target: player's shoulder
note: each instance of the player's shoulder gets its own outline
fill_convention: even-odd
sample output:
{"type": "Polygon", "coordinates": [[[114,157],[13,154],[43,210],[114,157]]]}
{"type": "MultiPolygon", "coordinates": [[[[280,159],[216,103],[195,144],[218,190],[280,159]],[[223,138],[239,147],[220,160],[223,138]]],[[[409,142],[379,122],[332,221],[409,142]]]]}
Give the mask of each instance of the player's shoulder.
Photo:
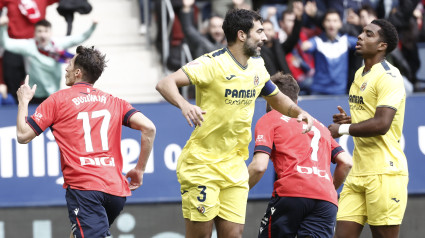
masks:
{"type": "Polygon", "coordinates": [[[218,49],[211,52],[205,54],[201,56],[196,59],[198,61],[219,61],[224,59],[222,58],[226,58],[228,54],[228,50],[225,46],[225,48],[218,49]]]}
{"type": "Polygon", "coordinates": [[[385,60],[384,60],[377,64],[378,67],[373,67],[372,70],[376,72],[373,72],[379,74],[386,76],[389,76],[393,78],[401,78],[401,76],[400,72],[397,68],[387,61],[385,60]]]}
{"type": "Polygon", "coordinates": [[[190,62],[186,65],[187,67],[194,66],[198,66],[201,64],[205,65],[209,65],[221,62],[226,58],[227,51],[226,49],[228,48],[222,48],[202,55],[194,60],[190,62]]]}

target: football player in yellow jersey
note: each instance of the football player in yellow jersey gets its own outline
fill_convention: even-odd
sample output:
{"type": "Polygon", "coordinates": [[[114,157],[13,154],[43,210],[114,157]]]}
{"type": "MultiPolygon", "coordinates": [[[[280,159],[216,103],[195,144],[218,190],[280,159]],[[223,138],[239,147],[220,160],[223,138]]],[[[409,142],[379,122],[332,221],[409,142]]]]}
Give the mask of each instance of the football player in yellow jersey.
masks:
{"type": "Polygon", "coordinates": [[[266,39],[260,15],[253,11],[241,9],[232,9],[227,13],[222,27],[228,43],[228,47],[204,55],[182,67],[177,71],[166,77],[157,84],[156,88],[168,102],[180,108],[189,125],[196,127],[180,155],[177,167],[177,176],[181,186],[183,216],[186,224],[186,237],[210,237],[214,223],[219,237],[242,237],[249,188],[248,183],[248,173],[245,161],[249,156],[248,151],[248,145],[251,139],[251,125],[256,98],[262,94],[270,105],[281,113],[307,123],[304,133],[310,131],[313,121],[312,117],[300,108],[290,99],[278,90],[276,86],[272,83],[260,55],[260,49],[266,39]],[[192,105],[179,94],[178,87],[185,86],[193,83],[196,87],[196,105],[192,105]]]}
{"type": "Polygon", "coordinates": [[[398,69],[385,60],[385,56],[397,46],[398,40],[397,32],[394,26],[386,20],[378,19],[365,26],[357,41],[356,52],[364,58],[364,65],[356,73],[354,81],[350,88],[349,101],[351,117],[346,114],[342,108],[338,107],[340,113],[333,115],[333,123],[329,128],[333,136],[352,135],[355,147],[353,153],[353,167],[345,182],[340,196],[335,237],[344,238],[359,237],[365,223],[369,224],[374,238],[394,238],[398,237],[407,202],[407,190],[408,178],[407,161],[400,144],[400,140],[402,136],[406,95],[402,78],[398,69]]]}

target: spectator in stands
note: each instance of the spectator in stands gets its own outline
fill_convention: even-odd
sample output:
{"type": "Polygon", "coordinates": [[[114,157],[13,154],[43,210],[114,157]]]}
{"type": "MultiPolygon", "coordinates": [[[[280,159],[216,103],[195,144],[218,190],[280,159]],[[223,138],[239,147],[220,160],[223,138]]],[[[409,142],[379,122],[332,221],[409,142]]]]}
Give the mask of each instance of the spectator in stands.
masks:
{"type": "Polygon", "coordinates": [[[401,51],[404,57],[407,61],[411,71],[410,77],[408,77],[409,81],[414,85],[415,85],[417,81],[416,74],[420,67],[420,63],[417,44],[419,35],[418,27],[416,19],[413,14],[420,0],[404,0],[399,2],[399,6],[393,8],[388,17],[388,19],[396,28],[399,34],[400,41],[401,45],[401,51]]]}
{"type": "Polygon", "coordinates": [[[223,18],[219,16],[213,16],[209,19],[208,24],[207,34],[203,35],[194,27],[193,20],[192,7],[195,1],[196,0],[183,0],[183,6],[180,14],[180,18],[182,25],[182,29],[185,35],[185,39],[189,45],[189,47],[194,54],[192,58],[196,58],[206,53],[222,48],[226,46],[226,41],[223,29],[222,30],[223,18]]]}
{"type": "MultiPolygon", "coordinates": [[[[264,20],[268,20],[272,22],[275,29],[275,31],[279,31],[280,26],[279,25],[279,17],[281,16],[282,12],[286,10],[288,6],[288,0],[263,0],[259,11],[264,20]]],[[[256,9],[254,5],[254,10],[258,9],[257,8],[256,9]]]]}
{"type": "Polygon", "coordinates": [[[314,59],[312,55],[301,50],[301,42],[307,40],[311,34],[314,34],[314,31],[302,27],[301,18],[305,7],[300,8],[296,6],[301,2],[295,1],[293,7],[289,6],[295,11],[285,10],[282,14],[279,23],[281,28],[280,39],[284,41],[282,45],[286,55],[285,57],[289,68],[293,76],[297,81],[301,89],[300,94],[302,95],[309,94],[309,89],[312,79],[311,79],[314,73],[314,59]],[[295,42],[295,47],[290,45],[295,42]],[[292,43],[292,39],[297,41],[292,43]]]}
{"type": "Polygon", "coordinates": [[[301,26],[301,22],[303,11],[303,5],[301,1],[294,1],[292,7],[293,11],[286,10],[284,16],[290,16],[289,23],[292,27],[285,30],[291,30],[286,33],[287,36],[281,44],[276,37],[276,33],[272,22],[268,20],[264,21],[263,24],[264,31],[267,37],[265,44],[261,48],[261,55],[265,62],[266,68],[270,75],[273,75],[278,72],[282,71],[286,73],[291,73],[285,58],[288,51],[290,53],[297,43],[299,38],[301,26]]]}
{"type": "Polygon", "coordinates": [[[51,94],[59,90],[62,73],[61,64],[72,58],[72,54],[66,52],[66,49],[79,44],[89,38],[96,28],[97,23],[95,20],[89,29],[81,35],[69,36],[59,39],[52,40],[51,25],[47,20],[42,20],[36,23],[34,38],[30,39],[12,39],[8,36],[7,27],[9,20],[6,16],[0,17],[0,44],[7,50],[27,57],[28,61],[28,72],[31,77],[30,85],[38,84],[38,89],[31,103],[39,104],[51,94]]]}
{"type": "Polygon", "coordinates": [[[345,94],[347,89],[348,75],[348,51],[355,48],[357,38],[346,35],[340,35],[339,32],[342,26],[342,22],[340,16],[337,11],[331,9],[326,12],[323,22],[323,25],[325,32],[302,43],[302,50],[313,53],[315,60],[315,73],[313,78],[313,82],[310,88],[312,94],[320,94],[324,95],[339,94],[345,94]]]}
{"type": "Polygon", "coordinates": [[[238,9],[251,9],[251,6],[252,0],[213,0],[212,2],[211,0],[212,10],[213,12],[221,17],[223,17],[226,15],[227,11],[233,8],[238,9]]]}
{"type": "Polygon", "coordinates": [[[267,39],[264,44],[261,48],[261,56],[263,59],[267,70],[270,75],[274,75],[278,72],[282,71],[286,73],[290,73],[289,68],[285,59],[285,53],[282,48],[280,42],[275,38],[276,32],[275,34],[273,23],[269,20],[265,20],[263,23],[264,32],[266,35],[267,39]]]}
{"type": "MultiPolygon", "coordinates": [[[[10,23],[8,27],[8,33],[10,38],[15,39],[26,39],[33,38],[34,36],[35,23],[45,18],[47,6],[59,1],[57,0],[0,0],[0,9],[7,8],[7,15],[10,20],[10,23]]],[[[5,82],[8,87],[9,93],[11,93],[15,99],[17,99],[16,92],[24,80],[26,73],[23,57],[19,54],[13,53],[6,49],[3,56],[3,73],[5,82]]]]}

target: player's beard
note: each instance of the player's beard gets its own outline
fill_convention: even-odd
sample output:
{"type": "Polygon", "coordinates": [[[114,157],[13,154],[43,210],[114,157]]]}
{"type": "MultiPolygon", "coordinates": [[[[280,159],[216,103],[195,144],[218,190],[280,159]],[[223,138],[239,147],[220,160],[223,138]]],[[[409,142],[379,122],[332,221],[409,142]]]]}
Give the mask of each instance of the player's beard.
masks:
{"type": "Polygon", "coordinates": [[[258,44],[257,46],[257,44],[253,45],[255,44],[249,44],[248,41],[245,41],[243,45],[243,50],[244,54],[248,56],[248,57],[259,56],[260,56],[260,51],[257,51],[258,44]]]}

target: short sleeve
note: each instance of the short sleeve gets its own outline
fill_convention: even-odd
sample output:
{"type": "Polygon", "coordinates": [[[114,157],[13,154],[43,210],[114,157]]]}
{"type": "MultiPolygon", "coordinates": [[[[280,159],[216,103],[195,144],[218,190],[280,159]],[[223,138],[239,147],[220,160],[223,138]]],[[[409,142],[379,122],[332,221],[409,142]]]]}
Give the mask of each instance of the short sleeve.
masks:
{"type": "Polygon", "coordinates": [[[405,97],[405,91],[404,87],[403,80],[399,74],[394,74],[394,71],[387,71],[387,73],[380,78],[377,82],[376,86],[377,98],[377,107],[388,107],[392,108],[396,110],[398,109],[400,104],[405,97]]]}
{"type": "Polygon", "coordinates": [[[206,54],[188,63],[182,67],[183,72],[187,75],[191,83],[192,84],[201,86],[203,85],[207,85],[211,82],[214,77],[213,72],[214,64],[214,60],[213,62],[212,57],[206,54]]]}
{"type": "Polygon", "coordinates": [[[122,100],[122,105],[123,111],[122,109],[123,114],[122,117],[123,115],[122,125],[129,127],[130,127],[130,119],[135,113],[139,112],[138,110],[134,108],[131,104],[124,100],[122,100]]]}
{"type": "Polygon", "coordinates": [[[343,149],[338,143],[335,139],[331,138],[331,151],[332,149],[331,155],[331,159],[332,163],[336,164],[335,163],[335,159],[338,154],[345,151],[343,149]]]}
{"type": "Polygon", "coordinates": [[[38,106],[35,112],[32,116],[28,117],[27,118],[27,122],[34,131],[38,137],[42,132],[53,124],[55,120],[57,111],[56,108],[54,96],[53,95],[49,97],[38,106]]]}
{"type": "Polygon", "coordinates": [[[262,152],[271,155],[272,149],[273,149],[274,133],[274,127],[271,126],[267,119],[268,118],[267,113],[266,115],[259,119],[256,125],[255,130],[255,144],[254,153],[257,152],[262,152]]]}

